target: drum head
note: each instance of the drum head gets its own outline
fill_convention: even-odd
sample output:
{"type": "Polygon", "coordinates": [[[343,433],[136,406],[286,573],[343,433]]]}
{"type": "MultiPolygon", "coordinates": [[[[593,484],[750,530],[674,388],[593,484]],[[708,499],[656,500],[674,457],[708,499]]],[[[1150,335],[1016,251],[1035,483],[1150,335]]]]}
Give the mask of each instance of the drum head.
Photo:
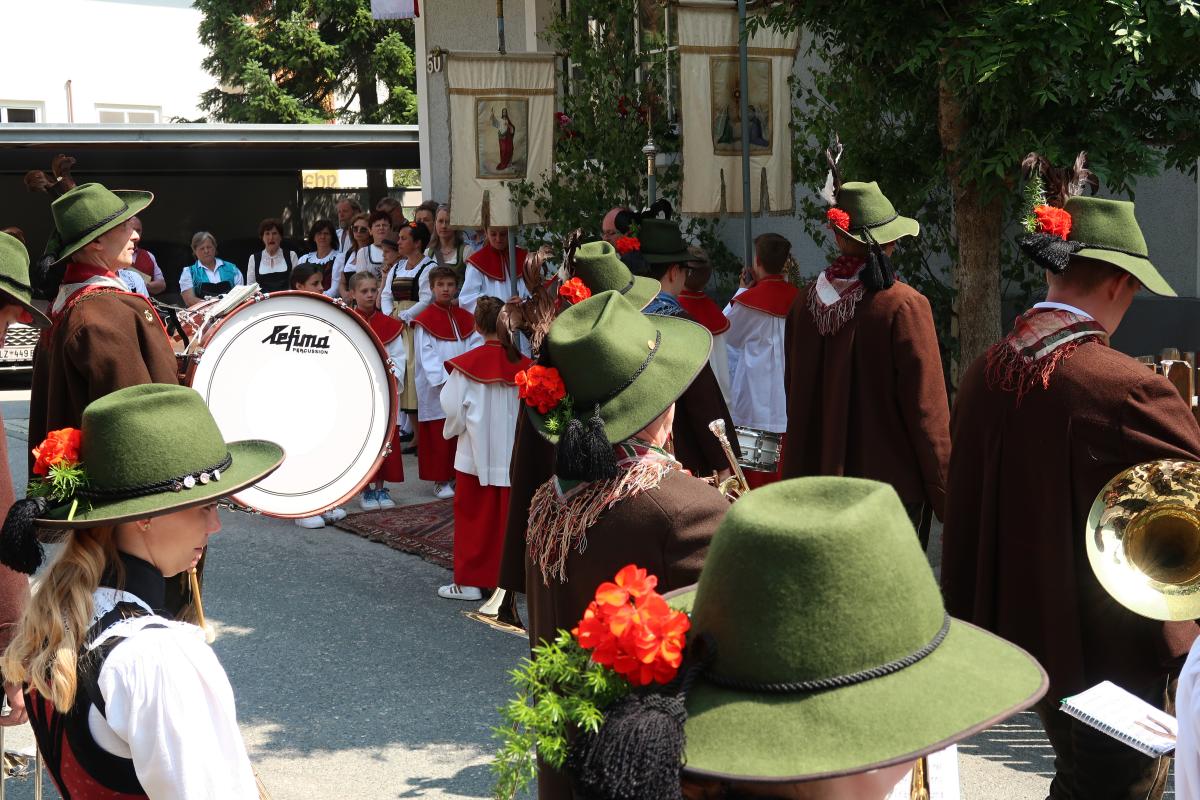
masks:
{"type": "Polygon", "coordinates": [[[386,358],[377,340],[359,316],[322,296],[303,292],[285,292],[246,303],[224,318],[207,333],[199,359],[192,370],[189,384],[204,397],[226,440],[261,439],[276,442],[286,450],[283,465],[260,483],[232,497],[235,502],[275,517],[304,517],[317,514],[354,495],[376,471],[396,420],[395,380],[386,366],[386,358]]]}

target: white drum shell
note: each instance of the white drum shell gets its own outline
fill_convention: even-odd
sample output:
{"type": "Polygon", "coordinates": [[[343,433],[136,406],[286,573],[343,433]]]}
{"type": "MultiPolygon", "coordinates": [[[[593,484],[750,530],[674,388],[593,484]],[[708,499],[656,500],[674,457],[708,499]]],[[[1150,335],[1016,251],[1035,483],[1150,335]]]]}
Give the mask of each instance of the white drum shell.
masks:
{"type": "Polygon", "coordinates": [[[782,434],[745,427],[736,427],[735,430],[741,455],[738,463],[745,469],[773,473],[777,470],[780,458],[782,434]]]}

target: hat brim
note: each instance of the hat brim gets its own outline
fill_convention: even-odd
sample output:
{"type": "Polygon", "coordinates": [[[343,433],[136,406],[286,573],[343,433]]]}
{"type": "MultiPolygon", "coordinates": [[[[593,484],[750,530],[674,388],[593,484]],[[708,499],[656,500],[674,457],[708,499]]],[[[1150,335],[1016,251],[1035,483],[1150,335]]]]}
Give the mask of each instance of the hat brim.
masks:
{"type": "Polygon", "coordinates": [[[137,190],[115,190],[111,192],[124,201],[128,209],[88,234],[87,236],[61,248],[56,255],[57,259],[54,264],[60,263],[88,243],[111,230],[139,213],[153,201],[154,197],[152,192],[137,190]]]}
{"type": "Polygon", "coordinates": [[[634,276],[632,286],[622,295],[638,310],[644,309],[661,291],[661,284],[655,279],[642,276],[634,276]]]}
{"type": "MultiPolygon", "coordinates": [[[[605,432],[610,442],[617,443],[642,430],[664,412],[690,385],[708,361],[712,345],[712,337],[708,330],[696,323],[681,318],[654,316],[652,322],[662,335],[658,350],[643,373],[629,386],[600,407],[600,415],[605,425],[605,432]]],[[[556,444],[559,437],[546,429],[547,416],[529,406],[530,417],[539,433],[550,442],[556,444]]],[[[577,407],[574,412],[579,419],[588,419],[592,412],[590,408],[577,407]]]]}
{"type": "Polygon", "coordinates": [[[1108,263],[1136,277],[1146,289],[1157,295],[1177,298],[1177,294],[1157,270],[1149,259],[1111,250],[1092,248],[1083,248],[1072,255],[1082,258],[1108,263]]]}
{"type": "Polygon", "coordinates": [[[30,325],[35,328],[47,328],[51,326],[51,321],[46,314],[36,307],[31,303],[21,299],[4,290],[3,284],[0,284],[0,292],[2,292],[13,302],[19,305],[30,315],[31,319],[30,325]]]}
{"type": "MultiPolygon", "coordinates": [[[[912,665],[889,675],[831,691],[790,695],[743,692],[719,687],[700,677],[687,694],[686,755],[685,773],[725,780],[760,782],[797,782],[838,777],[910,762],[969,737],[1034,704],[1048,690],[1048,677],[1038,662],[1024,650],[973,625],[954,619],[945,640],[932,654],[912,665]]],[[[667,595],[670,606],[690,611],[695,594],[695,585],[667,595]]]]}
{"type": "MultiPolygon", "coordinates": [[[[918,236],[920,231],[920,224],[914,219],[897,215],[896,218],[880,226],[869,228],[872,237],[878,244],[886,244],[908,236],[918,236]]],[[[863,234],[856,234],[842,229],[847,236],[857,242],[866,244],[867,240],[863,234]]]]}
{"type": "Polygon", "coordinates": [[[161,515],[208,503],[233,494],[261,480],[280,466],[284,458],[284,450],[275,443],[258,440],[247,440],[227,444],[232,460],[231,466],[222,472],[220,480],[176,492],[166,491],[140,497],[88,504],[81,501],[69,521],[70,503],[47,511],[47,516],[35,521],[36,526],[48,528],[80,528],[114,524],[161,515]]]}
{"type": "Polygon", "coordinates": [[[695,255],[686,249],[677,252],[660,254],[654,253],[646,253],[642,250],[642,257],[645,262],[650,264],[675,263],[687,263],[698,262],[701,260],[695,255]]]}

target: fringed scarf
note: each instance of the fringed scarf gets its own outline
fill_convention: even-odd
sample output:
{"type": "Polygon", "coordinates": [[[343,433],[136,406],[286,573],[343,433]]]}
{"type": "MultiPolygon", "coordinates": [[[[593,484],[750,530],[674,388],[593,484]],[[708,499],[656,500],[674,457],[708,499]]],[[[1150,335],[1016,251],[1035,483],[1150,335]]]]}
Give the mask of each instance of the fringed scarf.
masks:
{"type": "Polygon", "coordinates": [[[1048,388],[1050,377],[1060,362],[1071,356],[1082,345],[1093,340],[1108,344],[1108,334],[1096,321],[1063,309],[1033,308],[1017,318],[1011,333],[988,350],[986,357],[986,380],[989,387],[1017,393],[1017,404],[1039,381],[1043,389],[1048,388]]]}
{"type": "Polygon", "coordinates": [[[834,335],[847,322],[853,318],[857,303],[864,297],[865,289],[858,275],[865,264],[865,258],[841,256],[819,275],[808,295],[808,309],[820,334],[824,336],[834,335]]]}
{"type": "Polygon", "coordinates": [[[669,472],[684,469],[669,453],[641,440],[629,439],[613,447],[619,475],[611,479],[579,483],[553,477],[538,489],[531,502],[527,542],[529,557],[538,563],[545,584],[549,586],[551,578],[565,583],[565,563],[572,548],[582,554],[586,549],[586,532],[606,511],[622,501],[658,487],[669,472]]]}

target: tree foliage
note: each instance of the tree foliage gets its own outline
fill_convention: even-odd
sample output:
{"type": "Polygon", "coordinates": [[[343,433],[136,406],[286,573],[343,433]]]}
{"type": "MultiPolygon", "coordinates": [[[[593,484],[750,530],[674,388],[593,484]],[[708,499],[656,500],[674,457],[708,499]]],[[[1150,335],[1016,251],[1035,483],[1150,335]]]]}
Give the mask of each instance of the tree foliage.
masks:
{"type": "Polygon", "coordinates": [[[204,15],[199,28],[200,41],[211,50],[203,65],[218,80],[218,86],[203,93],[200,106],[215,119],[230,122],[265,123],[318,123],[332,121],[351,123],[415,123],[418,117],[412,44],[414,31],[411,21],[376,21],[371,16],[369,0],[195,0],[194,5],[204,15]]]}
{"type": "MultiPolygon", "coordinates": [[[[848,178],[877,179],[901,211],[919,216],[924,233],[902,260],[905,274],[916,279],[941,309],[943,331],[949,328],[947,309],[955,290],[937,277],[933,264],[950,261],[959,293],[958,326],[965,361],[998,336],[1004,237],[990,233],[1009,229],[1020,201],[1016,188],[1020,158],[1035,149],[1057,163],[1067,163],[1082,149],[1108,192],[1132,195],[1137,178],[1173,167],[1193,174],[1200,151],[1200,46],[1200,5],[1194,0],[978,0],[950,3],[909,0],[881,3],[870,0],[789,0],[769,7],[765,24],[805,31],[805,57],[813,71],[795,84],[796,178],[809,186],[820,186],[826,168],[819,152],[837,132],[847,147],[843,171],[848,178]]],[[[1009,258],[1005,278],[1029,290],[1039,279],[1009,258]]],[[[811,232],[821,223],[814,203],[803,208],[811,232]]]]}

